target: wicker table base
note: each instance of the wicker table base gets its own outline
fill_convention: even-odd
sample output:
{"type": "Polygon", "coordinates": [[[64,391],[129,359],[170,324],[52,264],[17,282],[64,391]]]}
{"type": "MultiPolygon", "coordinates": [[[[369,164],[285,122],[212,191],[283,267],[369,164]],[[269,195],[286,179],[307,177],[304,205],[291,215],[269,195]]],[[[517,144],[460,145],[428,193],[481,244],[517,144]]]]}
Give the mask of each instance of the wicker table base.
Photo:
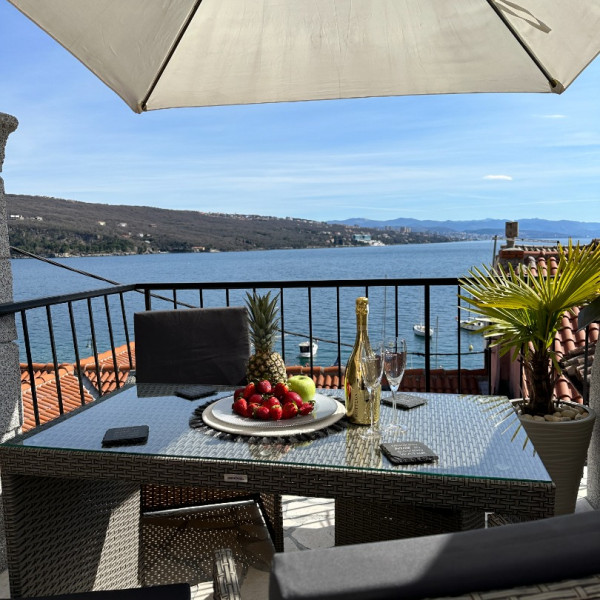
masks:
{"type": "Polygon", "coordinates": [[[116,481],[75,480],[50,477],[34,477],[2,474],[4,510],[13,517],[6,525],[8,568],[10,575],[11,593],[12,597],[32,597],[104,589],[138,587],[139,527],[140,494],[138,484],[116,481]],[[35,561],[18,560],[22,548],[35,548],[35,561]]]}
{"type": "MultiPolygon", "coordinates": [[[[527,519],[545,518],[554,512],[554,487],[538,457],[523,452],[521,440],[494,426],[486,400],[472,396],[430,395],[426,404],[402,415],[416,439],[433,448],[440,457],[436,464],[395,467],[381,455],[378,443],[365,444],[356,425],[329,435],[300,443],[250,444],[209,436],[188,427],[190,404],[158,390],[155,396],[139,396],[132,387],[80,409],[44,428],[0,445],[0,461],[4,491],[4,506],[12,597],[23,597],[138,585],[140,486],[160,484],[168,492],[197,488],[240,492],[249,497],[259,496],[266,510],[276,550],[282,541],[280,494],[293,494],[336,499],[337,544],[346,544],[483,526],[483,511],[527,519]],[[112,450],[100,447],[106,428],[148,423],[151,432],[146,446],[112,450]],[[461,427],[453,426],[459,414],[461,427]]],[[[381,411],[383,423],[394,415],[385,405],[381,411]]],[[[162,498],[145,499],[144,505],[161,506],[162,498]]]]}
{"type": "Polygon", "coordinates": [[[335,501],[335,546],[374,542],[480,528],[485,527],[485,516],[483,512],[472,510],[454,510],[404,504],[349,500],[341,498],[335,501]]]}

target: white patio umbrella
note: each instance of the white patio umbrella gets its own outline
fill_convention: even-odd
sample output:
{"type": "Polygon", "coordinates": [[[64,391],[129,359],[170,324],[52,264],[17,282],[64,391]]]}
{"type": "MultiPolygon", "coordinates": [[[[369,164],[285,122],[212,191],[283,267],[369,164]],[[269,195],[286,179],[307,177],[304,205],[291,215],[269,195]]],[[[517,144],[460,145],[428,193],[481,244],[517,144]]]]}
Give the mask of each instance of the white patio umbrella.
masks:
{"type": "Polygon", "coordinates": [[[401,95],[483,92],[563,92],[600,51],[600,0],[9,0],[82,62],[137,112],[164,108],[401,95]]]}

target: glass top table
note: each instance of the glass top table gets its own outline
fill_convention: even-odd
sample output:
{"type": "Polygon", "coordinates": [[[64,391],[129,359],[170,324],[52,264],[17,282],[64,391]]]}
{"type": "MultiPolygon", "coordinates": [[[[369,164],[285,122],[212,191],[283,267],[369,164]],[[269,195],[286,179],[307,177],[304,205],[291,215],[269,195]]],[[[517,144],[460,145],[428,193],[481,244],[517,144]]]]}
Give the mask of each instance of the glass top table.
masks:
{"type": "MultiPolygon", "coordinates": [[[[503,397],[443,394],[420,394],[428,399],[426,404],[409,410],[400,410],[399,419],[409,429],[405,435],[384,434],[375,442],[359,437],[363,427],[351,425],[345,430],[301,443],[281,443],[265,438],[263,442],[246,443],[242,440],[230,441],[215,431],[212,436],[190,427],[189,422],[195,407],[232,395],[230,391],[220,391],[211,397],[192,401],[173,395],[173,385],[139,384],[123,389],[37,430],[6,442],[3,446],[169,457],[275,463],[289,465],[369,470],[384,473],[417,473],[433,475],[549,483],[550,477],[529,442],[524,448],[526,437],[515,416],[502,420],[510,411],[510,402],[503,397]],[[379,450],[379,441],[422,441],[438,455],[439,459],[431,463],[404,465],[393,465],[379,450]],[[146,445],[102,448],[102,439],[107,428],[149,425],[149,436],[146,445]]],[[[381,419],[384,424],[393,417],[393,409],[382,404],[381,419]]],[[[319,393],[340,398],[340,390],[319,390],[319,393]]]]}
{"type": "MultiPolygon", "coordinates": [[[[400,410],[399,418],[409,431],[396,439],[384,432],[380,440],[365,440],[359,435],[364,428],[350,424],[312,439],[295,442],[285,438],[248,439],[191,427],[189,422],[197,408],[232,394],[222,388],[214,396],[191,401],[174,395],[174,385],[141,384],[129,386],[26,434],[0,444],[0,460],[11,589],[14,597],[43,595],[61,590],[116,588],[137,585],[140,485],[155,484],[238,490],[250,493],[302,495],[335,499],[335,543],[355,543],[415,535],[483,526],[483,512],[507,514],[520,520],[550,517],[554,510],[554,485],[515,417],[504,419],[513,409],[505,397],[441,394],[421,394],[427,403],[409,410],[400,410]],[[440,457],[430,464],[393,465],[379,450],[380,441],[420,441],[440,457]],[[149,436],[145,445],[102,448],[102,440],[107,428],[149,425],[149,436]],[[90,539],[98,540],[97,552],[80,553],[81,544],[88,545],[90,539]],[[72,587],[63,583],[67,575],[75,577],[72,587]],[[76,536],[71,548],[64,542],[76,536]]],[[[386,424],[394,415],[392,407],[381,405],[381,423],[386,424]]],[[[341,390],[317,390],[323,394],[341,398],[341,390]]]]}

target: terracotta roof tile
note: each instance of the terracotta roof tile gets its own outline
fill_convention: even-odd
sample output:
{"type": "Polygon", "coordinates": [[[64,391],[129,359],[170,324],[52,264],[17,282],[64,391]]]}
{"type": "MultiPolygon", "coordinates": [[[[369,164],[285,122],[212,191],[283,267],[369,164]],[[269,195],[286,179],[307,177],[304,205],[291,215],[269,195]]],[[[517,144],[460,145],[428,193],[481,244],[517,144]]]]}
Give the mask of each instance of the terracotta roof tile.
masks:
{"type": "MultiPolygon", "coordinates": [[[[43,424],[61,415],[58,399],[58,388],[56,380],[56,372],[52,363],[47,364],[35,363],[32,366],[40,423],[43,424]]],[[[84,403],[92,402],[98,394],[93,395],[88,388],[100,389],[103,394],[113,391],[117,388],[112,350],[98,355],[98,361],[101,383],[101,389],[99,385],[96,370],[96,362],[93,356],[80,360],[81,375],[88,380],[88,385],[83,385],[84,403]]],[[[58,370],[60,388],[64,414],[81,406],[81,398],[79,381],[75,364],[60,364],[58,370]]],[[[26,431],[36,426],[31,387],[31,378],[27,364],[21,364],[21,385],[24,419],[23,430],[26,431]]],[[[115,350],[119,370],[118,379],[121,386],[125,383],[129,375],[130,367],[129,358],[126,345],[115,350]]],[[[134,344],[130,344],[133,352],[134,344]]]]}
{"type": "MultiPolygon", "coordinates": [[[[81,373],[86,382],[83,386],[85,403],[93,401],[95,396],[89,389],[100,390],[105,394],[116,389],[116,375],[112,353],[108,351],[98,355],[98,370],[100,374],[99,383],[96,362],[93,356],[80,360],[81,373]]],[[[36,364],[33,368],[40,423],[45,423],[59,416],[58,392],[53,364],[36,364]]],[[[81,405],[79,381],[74,364],[61,364],[59,368],[60,383],[64,413],[73,410],[81,405]]],[[[339,389],[343,387],[343,374],[346,368],[313,366],[313,378],[318,388],[339,389]]],[[[24,431],[36,427],[29,373],[26,364],[21,364],[21,376],[24,419],[24,431]]],[[[433,392],[443,392],[454,393],[458,392],[458,371],[446,371],[441,368],[431,371],[431,387],[433,392]]],[[[484,370],[461,370],[463,393],[481,393],[482,382],[487,382],[487,376],[484,370]]],[[[116,349],[119,382],[122,386],[129,376],[131,366],[135,369],[135,347],[131,343],[132,359],[130,363],[126,345],[116,349]]],[[[404,391],[425,391],[425,374],[423,369],[414,369],[406,372],[400,389],[404,391]]],[[[310,366],[291,365],[286,367],[288,377],[299,374],[310,375],[310,366]]]]}
{"type": "MultiPolygon", "coordinates": [[[[61,414],[58,399],[58,389],[55,376],[51,380],[43,381],[35,386],[38,409],[41,424],[48,422],[61,414]]],[[[60,381],[61,394],[64,414],[82,405],[81,401],[78,378],[71,373],[67,374],[61,374],[60,381]]],[[[23,430],[26,431],[36,426],[31,387],[27,384],[22,389],[22,396],[24,419],[23,430]]],[[[86,403],[93,401],[94,397],[84,387],[84,398],[86,403]]]]}

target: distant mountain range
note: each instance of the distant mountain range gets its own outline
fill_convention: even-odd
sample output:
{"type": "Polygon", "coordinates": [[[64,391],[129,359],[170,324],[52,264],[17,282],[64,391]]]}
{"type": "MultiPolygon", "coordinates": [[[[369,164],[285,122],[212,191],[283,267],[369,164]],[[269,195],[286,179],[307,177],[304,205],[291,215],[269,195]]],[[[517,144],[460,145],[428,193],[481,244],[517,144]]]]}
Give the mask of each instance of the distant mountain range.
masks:
{"type": "MultiPolygon", "coordinates": [[[[446,234],[466,233],[484,236],[495,236],[504,237],[506,219],[461,220],[451,221],[420,220],[408,218],[399,218],[385,221],[360,218],[350,218],[352,219],[328,221],[333,224],[353,225],[366,228],[396,228],[409,227],[414,232],[432,232],[446,234]]],[[[545,239],[554,238],[600,238],[600,223],[584,222],[565,220],[554,221],[542,219],[521,219],[519,223],[519,238],[532,239],[541,238],[545,239]]]]}

